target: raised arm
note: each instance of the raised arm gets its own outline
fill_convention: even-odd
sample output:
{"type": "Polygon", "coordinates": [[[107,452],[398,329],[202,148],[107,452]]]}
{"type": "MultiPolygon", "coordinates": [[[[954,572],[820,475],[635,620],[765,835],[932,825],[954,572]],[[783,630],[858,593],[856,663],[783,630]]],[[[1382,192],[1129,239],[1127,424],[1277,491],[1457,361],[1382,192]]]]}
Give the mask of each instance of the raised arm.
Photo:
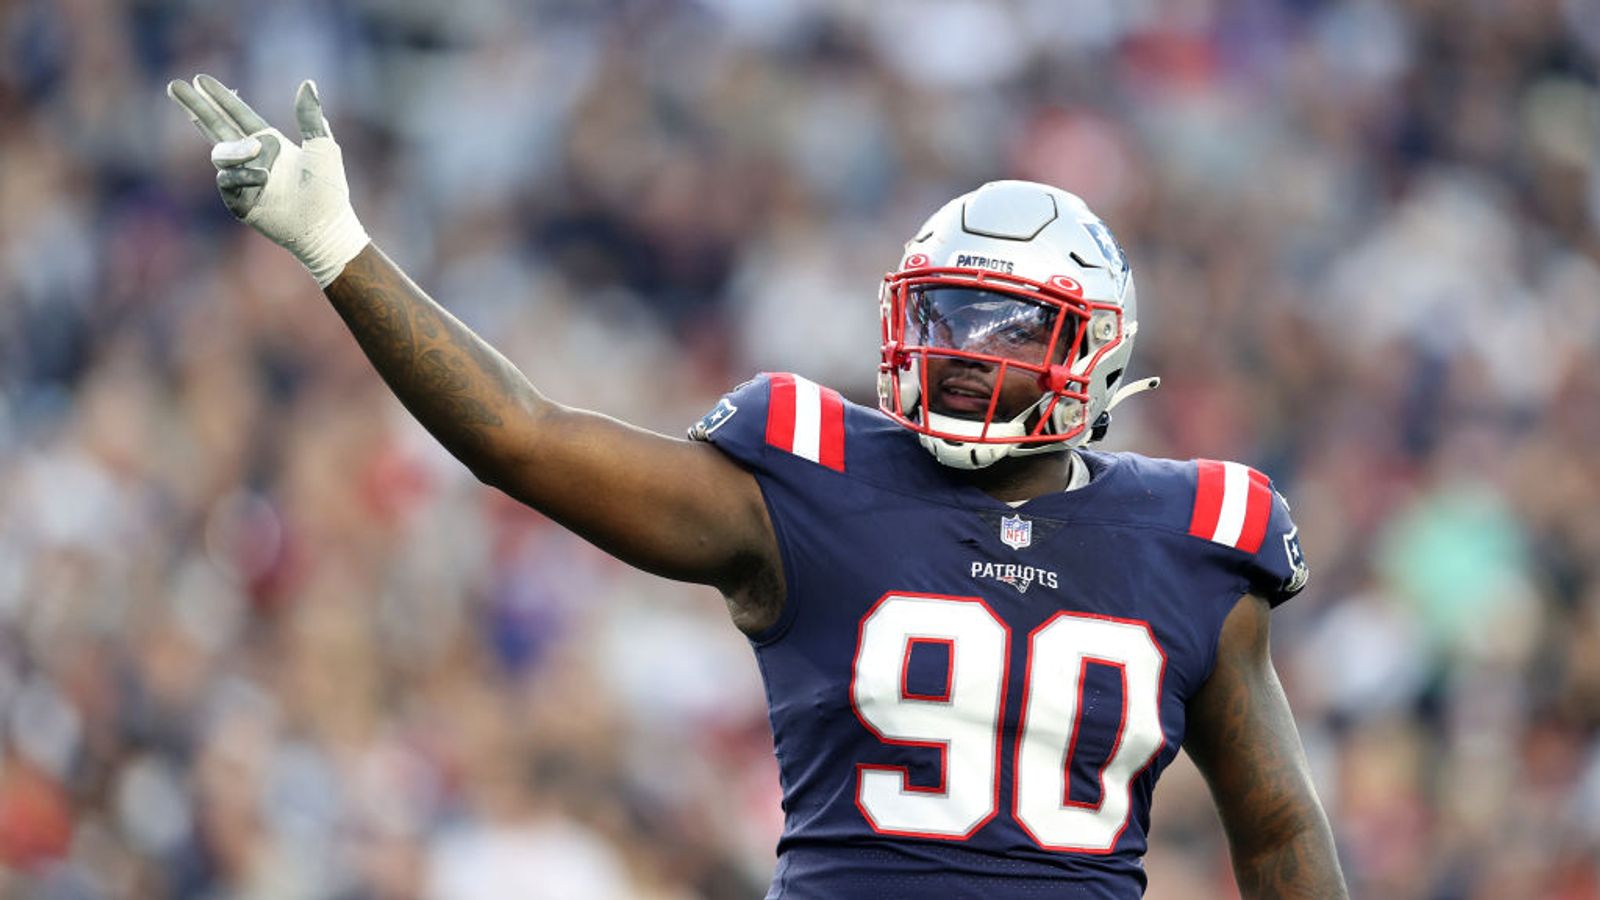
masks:
{"type": "Polygon", "coordinates": [[[1208,680],[1190,703],[1185,747],[1208,782],[1228,837],[1234,870],[1242,896],[1248,900],[1259,898],[1347,898],[1329,823],[1315,793],[1294,720],[1269,656],[1269,608],[1265,601],[1246,594],[1227,617],[1219,643],[1216,666],[1208,680]]]}
{"type": "Polygon", "coordinates": [[[771,524],[755,479],[710,445],[658,435],[600,415],[561,406],[543,397],[511,363],[426,294],[370,241],[350,208],[342,161],[311,82],[303,84],[295,103],[303,144],[293,144],[217,81],[202,75],[192,85],[175,80],[167,90],[215,145],[212,153],[224,202],[234,214],[295,254],[309,269],[376,369],[410,412],[479,478],[540,511],[626,562],[668,577],[718,586],[727,597],[737,625],[752,632],[775,620],[782,593],[781,565],[771,524]]]}

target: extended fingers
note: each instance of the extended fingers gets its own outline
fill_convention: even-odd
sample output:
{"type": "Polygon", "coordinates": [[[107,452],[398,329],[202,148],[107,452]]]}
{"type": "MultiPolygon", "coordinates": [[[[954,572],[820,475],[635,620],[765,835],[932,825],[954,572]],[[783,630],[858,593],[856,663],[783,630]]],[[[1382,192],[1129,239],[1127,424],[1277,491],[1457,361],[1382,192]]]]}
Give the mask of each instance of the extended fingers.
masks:
{"type": "Polygon", "coordinates": [[[167,87],[167,94],[184,109],[190,119],[208,139],[215,143],[243,138],[246,134],[239,129],[219,107],[188,83],[180,80],[172,80],[167,87]]]}
{"type": "Polygon", "coordinates": [[[269,124],[222,83],[207,74],[198,74],[194,80],[195,88],[219,108],[244,135],[252,134],[268,129],[269,124]]]}
{"type": "Polygon", "coordinates": [[[309,139],[320,137],[331,137],[331,130],[322,110],[320,98],[313,80],[306,80],[301,84],[296,96],[295,107],[297,122],[302,138],[309,139]]]}

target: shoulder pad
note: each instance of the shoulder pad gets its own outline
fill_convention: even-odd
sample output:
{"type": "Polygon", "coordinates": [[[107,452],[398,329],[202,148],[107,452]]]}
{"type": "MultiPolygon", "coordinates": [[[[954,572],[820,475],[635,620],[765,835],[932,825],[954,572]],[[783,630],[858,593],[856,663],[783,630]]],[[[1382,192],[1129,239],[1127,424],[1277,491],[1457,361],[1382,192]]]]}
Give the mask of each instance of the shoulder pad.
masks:
{"type": "Polygon", "coordinates": [[[769,375],[770,395],[766,427],[766,440],[769,445],[838,471],[844,471],[845,455],[844,403],[840,394],[797,375],[780,373],[769,375]]]}
{"type": "Polygon", "coordinates": [[[710,442],[751,464],[765,448],[775,449],[843,473],[845,469],[845,402],[838,392],[791,373],[765,373],[725,394],[707,415],[689,429],[689,438],[710,442]],[[746,413],[736,422],[732,421],[739,412],[746,413]]]}
{"type": "Polygon", "coordinates": [[[1241,563],[1242,571],[1254,590],[1275,606],[1297,593],[1305,586],[1310,572],[1299,543],[1298,530],[1291,518],[1287,501],[1275,491],[1267,475],[1236,462],[1196,460],[1196,489],[1189,527],[1189,534],[1239,551],[1247,556],[1241,563]]]}
{"type": "Polygon", "coordinates": [[[1272,505],[1272,490],[1267,475],[1236,462],[1197,459],[1197,489],[1189,527],[1189,534],[1253,554],[1261,548],[1272,505]]]}

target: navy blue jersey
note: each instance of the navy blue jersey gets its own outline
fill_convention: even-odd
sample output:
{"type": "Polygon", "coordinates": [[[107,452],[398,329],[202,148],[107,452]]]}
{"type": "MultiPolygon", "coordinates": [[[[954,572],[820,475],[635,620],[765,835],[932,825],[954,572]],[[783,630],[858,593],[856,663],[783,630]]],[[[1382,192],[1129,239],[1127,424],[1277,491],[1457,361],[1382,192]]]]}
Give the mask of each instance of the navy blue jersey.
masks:
{"type": "Polygon", "coordinates": [[[768,697],[787,818],[769,898],[1140,897],[1152,788],[1184,738],[1186,704],[1211,672],[1222,622],[1242,594],[1253,591],[1276,605],[1301,589],[1306,571],[1286,505],[1263,475],[1236,463],[1155,460],[1135,455],[1077,451],[1091,478],[1085,486],[1011,505],[992,498],[936,462],[910,433],[879,414],[794,375],[763,375],[731,392],[692,430],[753,473],[761,486],[781,551],[788,597],[778,623],[752,638],[768,697]]]}

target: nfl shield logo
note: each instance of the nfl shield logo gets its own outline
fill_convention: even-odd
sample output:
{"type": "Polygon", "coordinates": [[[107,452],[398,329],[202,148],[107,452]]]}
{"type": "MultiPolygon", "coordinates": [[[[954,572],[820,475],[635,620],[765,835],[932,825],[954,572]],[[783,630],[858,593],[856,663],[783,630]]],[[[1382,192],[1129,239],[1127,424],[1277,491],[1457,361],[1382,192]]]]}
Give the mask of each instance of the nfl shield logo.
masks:
{"type": "Polygon", "coordinates": [[[1000,536],[1003,543],[1014,549],[1022,549],[1031,545],[1032,522],[1019,516],[1006,516],[1001,518],[1001,529],[1000,536]]]}

